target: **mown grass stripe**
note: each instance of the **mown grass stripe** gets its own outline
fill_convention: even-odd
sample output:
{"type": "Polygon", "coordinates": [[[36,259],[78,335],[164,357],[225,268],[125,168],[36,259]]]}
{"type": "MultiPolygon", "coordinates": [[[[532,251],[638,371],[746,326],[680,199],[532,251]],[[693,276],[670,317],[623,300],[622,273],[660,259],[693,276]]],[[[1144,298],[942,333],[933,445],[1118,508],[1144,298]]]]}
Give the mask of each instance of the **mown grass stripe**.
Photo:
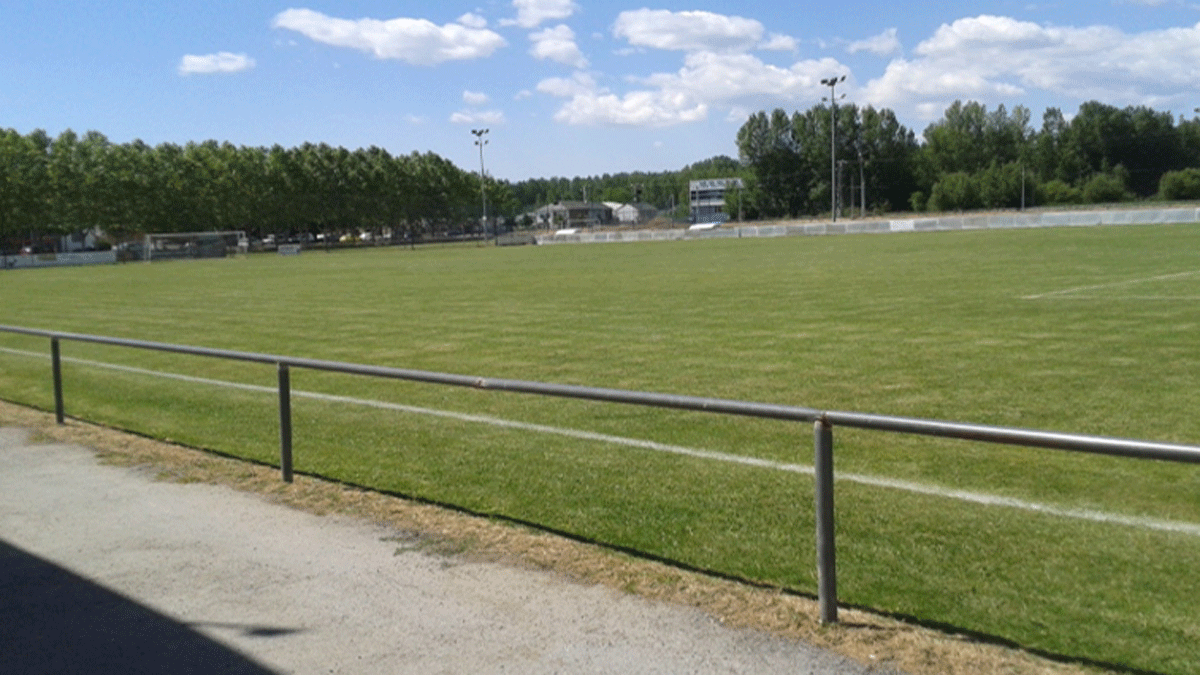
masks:
{"type": "Polygon", "coordinates": [[[1186,277],[1200,274],[1200,270],[1189,271],[1121,281],[1065,289],[1038,294],[1023,296],[1023,299],[1031,300],[1052,298],[1056,296],[1073,295],[1079,292],[1121,287],[1156,281],[1160,281],[1186,277]]]}
{"type": "MultiPolygon", "coordinates": [[[[292,396],[326,402],[339,403],[441,418],[530,432],[548,434],[679,455],[693,458],[807,475],[813,475],[812,466],[776,461],[594,432],[511,420],[487,416],[293,389],[292,396]]],[[[842,472],[835,475],[838,481],[906,492],[988,506],[1002,507],[1052,516],[1150,530],[1176,533],[1200,537],[1200,524],[1111,513],[1088,509],[1078,509],[971,491],[961,490],[885,477],[842,472]]],[[[63,361],[81,365],[179,381],[267,394],[277,394],[277,388],[152,370],[64,356],[63,361]]],[[[0,347],[0,352],[23,356],[49,359],[47,354],[0,347]]]]}

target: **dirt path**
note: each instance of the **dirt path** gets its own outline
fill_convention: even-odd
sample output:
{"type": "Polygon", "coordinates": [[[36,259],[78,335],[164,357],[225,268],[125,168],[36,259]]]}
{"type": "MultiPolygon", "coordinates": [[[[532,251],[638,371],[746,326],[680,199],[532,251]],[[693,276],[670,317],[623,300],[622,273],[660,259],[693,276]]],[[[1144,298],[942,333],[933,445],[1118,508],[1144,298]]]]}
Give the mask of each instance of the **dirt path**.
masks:
{"type": "Polygon", "coordinates": [[[537,532],[300,476],[287,486],[269,469],[76,422],[59,427],[47,414],[0,403],[0,464],[0,625],[21,629],[0,631],[0,672],[70,672],[70,663],[87,663],[86,673],[137,672],[128,659],[153,672],[346,673],[446,672],[745,673],[1068,673],[1085,671],[858,612],[843,611],[843,626],[820,628],[813,600],[718,580],[537,532]]]}

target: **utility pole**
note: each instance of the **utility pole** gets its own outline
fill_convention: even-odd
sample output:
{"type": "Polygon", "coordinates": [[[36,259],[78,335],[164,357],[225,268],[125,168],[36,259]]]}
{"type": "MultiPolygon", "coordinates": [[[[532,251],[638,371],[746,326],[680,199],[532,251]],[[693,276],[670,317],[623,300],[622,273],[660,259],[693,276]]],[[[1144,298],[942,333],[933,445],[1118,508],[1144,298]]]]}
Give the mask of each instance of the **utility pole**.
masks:
{"type": "MultiPolygon", "coordinates": [[[[488,142],[484,137],[489,131],[489,129],[474,129],[470,132],[476,136],[476,141],[473,143],[479,147],[480,165],[481,201],[482,205],[482,221],[485,237],[487,233],[487,204],[485,188],[484,147],[488,142]]],[[[496,244],[498,247],[498,232],[496,232],[496,244]]]]}
{"type": "MultiPolygon", "coordinates": [[[[844,203],[843,195],[841,191],[845,182],[844,176],[846,172],[845,170],[849,160],[837,160],[838,171],[837,175],[838,199],[838,203],[844,203]]],[[[853,176],[851,173],[849,195],[849,217],[853,220],[854,194],[853,176]]]]}
{"type": "Polygon", "coordinates": [[[833,222],[837,221],[837,177],[838,171],[836,155],[836,140],[837,106],[836,85],[844,81],[847,77],[843,75],[839,77],[833,77],[820,80],[821,84],[831,87],[831,93],[828,99],[831,103],[831,213],[833,222]]]}
{"type": "Polygon", "coordinates": [[[858,156],[860,175],[860,195],[861,199],[860,204],[860,216],[865,219],[866,215],[866,205],[867,203],[865,191],[865,164],[860,145],[858,156]]]}

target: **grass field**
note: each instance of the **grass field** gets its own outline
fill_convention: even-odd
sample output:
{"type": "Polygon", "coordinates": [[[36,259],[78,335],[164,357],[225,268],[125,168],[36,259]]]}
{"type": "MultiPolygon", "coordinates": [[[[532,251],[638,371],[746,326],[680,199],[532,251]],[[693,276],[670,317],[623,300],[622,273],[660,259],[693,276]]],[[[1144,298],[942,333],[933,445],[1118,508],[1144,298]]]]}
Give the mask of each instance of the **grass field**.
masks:
{"type": "MultiPolygon", "coordinates": [[[[0,323],[438,371],[716,397],[1200,444],[1200,225],[699,241],[585,246],[394,249],[0,273],[0,323]]],[[[837,432],[839,585],[841,600],[1019,644],[1037,651],[1133,672],[1200,673],[1200,467],[842,430],[837,432]]],[[[739,456],[810,465],[812,429],[805,426],[293,371],[296,469],[511,518],[722,573],[810,592],[815,590],[811,477],[802,471],[739,464],[739,456]],[[705,457],[661,451],[663,446],[717,453],[705,457]]],[[[261,461],[277,461],[277,425],[272,368],[64,342],[68,414],[261,461]],[[147,371],[253,385],[241,388],[162,377],[147,371]]],[[[51,408],[45,340],[0,334],[0,398],[51,408]]]]}

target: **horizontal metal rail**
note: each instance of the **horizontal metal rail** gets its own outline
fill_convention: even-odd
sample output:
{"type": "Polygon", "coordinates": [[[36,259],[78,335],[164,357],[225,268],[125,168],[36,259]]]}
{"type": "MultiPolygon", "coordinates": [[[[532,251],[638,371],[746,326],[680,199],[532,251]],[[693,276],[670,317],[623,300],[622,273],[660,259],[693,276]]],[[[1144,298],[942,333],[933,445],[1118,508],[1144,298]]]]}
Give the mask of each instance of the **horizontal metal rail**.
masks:
{"type": "Polygon", "coordinates": [[[62,340],[273,365],[279,370],[281,469],[285,481],[291,481],[292,469],[289,368],[297,368],[478,389],[626,404],[815,424],[814,465],[816,480],[818,575],[822,622],[837,621],[833,529],[833,426],[841,427],[1136,458],[1200,464],[1200,446],[893,416],[734,400],[474,376],[239,351],[1,325],[0,331],[50,339],[57,422],[65,420],[59,348],[62,340]]]}

